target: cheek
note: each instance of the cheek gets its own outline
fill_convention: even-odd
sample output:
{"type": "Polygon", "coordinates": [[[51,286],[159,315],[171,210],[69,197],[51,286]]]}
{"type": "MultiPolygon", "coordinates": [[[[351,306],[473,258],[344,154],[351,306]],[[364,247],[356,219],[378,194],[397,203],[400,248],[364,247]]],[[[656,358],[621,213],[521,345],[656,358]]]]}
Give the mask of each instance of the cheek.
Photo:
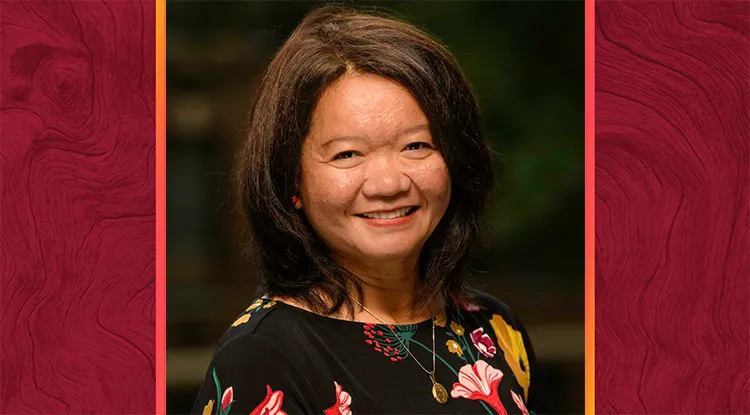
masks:
{"type": "Polygon", "coordinates": [[[451,182],[449,172],[447,166],[442,158],[436,158],[434,161],[417,166],[412,173],[412,179],[417,185],[429,204],[430,204],[432,209],[444,211],[447,207],[450,200],[451,192],[451,182]]]}
{"type": "Polygon", "coordinates": [[[309,215],[316,219],[328,220],[332,219],[325,215],[335,212],[343,212],[349,207],[355,198],[358,190],[358,175],[356,171],[337,169],[327,166],[318,166],[314,167],[303,168],[301,193],[305,210],[309,215]]]}

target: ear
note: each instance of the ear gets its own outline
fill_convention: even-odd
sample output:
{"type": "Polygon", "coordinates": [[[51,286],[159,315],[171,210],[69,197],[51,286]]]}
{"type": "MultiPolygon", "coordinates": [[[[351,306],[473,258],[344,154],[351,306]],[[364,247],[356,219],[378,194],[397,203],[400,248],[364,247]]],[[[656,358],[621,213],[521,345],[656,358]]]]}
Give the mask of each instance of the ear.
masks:
{"type": "Polygon", "coordinates": [[[300,198],[298,196],[294,195],[292,198],[292,203],[294,208],[299,210],[300,209],[302,208],[302,202],[300,198]]]}

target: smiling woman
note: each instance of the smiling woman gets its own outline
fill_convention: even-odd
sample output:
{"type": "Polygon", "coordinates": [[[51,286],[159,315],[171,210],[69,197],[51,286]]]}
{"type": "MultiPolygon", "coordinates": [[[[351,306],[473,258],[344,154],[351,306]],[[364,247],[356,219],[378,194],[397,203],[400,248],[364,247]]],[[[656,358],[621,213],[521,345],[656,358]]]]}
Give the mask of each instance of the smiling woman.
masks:
{"type": "Polygon", "coordinates": [[[443,217],[450,201],[451,185],[447,166],[432,139],[427,120],[418,103],[405,88],[385,78],[352,70],[327,88],[320,98],[312,117],[311,127],[302,149],[301,202],[306,216],[315,232],[330,250],[330,254],[336,262],[357,276],[394,275],[417,275],[419,271],[418,257],[425,243],[443,217]]]}
{"type": "Polygon", "coordinates": [[[295,30],[270,64],[251,112],[249,132],[240,156],[236,179],[262,268],[260,295],[221,338],[192,412],[280,414],[289,413],[527,413],[533,391],[534,357],[527,334],[513,312],[501,301],[466,286],[464,273],[468,257],[481,229],[483,207],[494,182],[490,153],[480,131],[477,102],[456,61],[445,47],[408,23],[371,12],[326,5],[311,12],[295,30]]]}

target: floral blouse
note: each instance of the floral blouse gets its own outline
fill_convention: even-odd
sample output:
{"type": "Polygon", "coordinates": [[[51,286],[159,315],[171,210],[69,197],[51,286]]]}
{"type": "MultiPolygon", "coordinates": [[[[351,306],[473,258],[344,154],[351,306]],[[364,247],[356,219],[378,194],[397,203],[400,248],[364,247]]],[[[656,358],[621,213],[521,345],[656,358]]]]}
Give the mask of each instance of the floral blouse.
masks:
{"type": "Polygon", "coordinates": [[[520,322],[507,305],[484,293],[475,292],[474,302],[460,307],[452,304],[435,317],[436,380],[445,387],[449,396],[447,403],[441,404],[433,398],[431,379],[409,355],[401,343],[428,369],[432,367],[432,319],[416,324],[391,326],[401,341],[385,325],[347,321],[321,316],[284,303],[261,298],[257,299],[243,312],[226,332],[218,345],[191,413],[207,415],[243,414],[259,415],[310,414],[332,415],[374,414],[529,414],[534,358],[529,339],[520,322]]]}

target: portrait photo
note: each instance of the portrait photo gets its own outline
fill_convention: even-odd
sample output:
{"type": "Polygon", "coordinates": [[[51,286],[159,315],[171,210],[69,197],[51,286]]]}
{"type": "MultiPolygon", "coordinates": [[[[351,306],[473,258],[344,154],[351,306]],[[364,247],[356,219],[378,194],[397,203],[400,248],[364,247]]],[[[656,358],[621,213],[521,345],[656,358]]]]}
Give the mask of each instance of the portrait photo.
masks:
{"type": "Polygon", "coordinates": [[[584,2],[391,1],[387,2],[167,2],[166,43],[166,353],[167,413],[230,414],[420,414],[572,414],[584,411],[584,2]]]}

